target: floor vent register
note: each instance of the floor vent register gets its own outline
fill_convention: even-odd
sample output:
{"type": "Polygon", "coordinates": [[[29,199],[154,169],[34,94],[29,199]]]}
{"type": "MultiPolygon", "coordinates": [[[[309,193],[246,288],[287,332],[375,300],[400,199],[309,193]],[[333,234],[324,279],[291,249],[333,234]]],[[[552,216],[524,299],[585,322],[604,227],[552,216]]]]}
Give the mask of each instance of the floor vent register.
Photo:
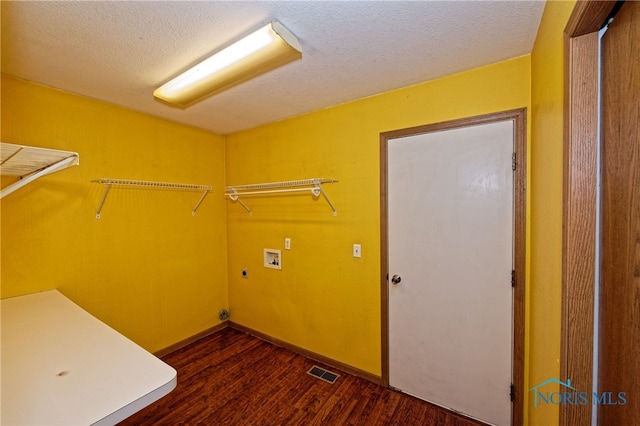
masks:
{"type": "Polygon", "coordinates": [[[339,375],[328,371],[324,369],[317,366],[314,366],[306,373],[332,384],[336,382],[339,377],[339,375]]]}

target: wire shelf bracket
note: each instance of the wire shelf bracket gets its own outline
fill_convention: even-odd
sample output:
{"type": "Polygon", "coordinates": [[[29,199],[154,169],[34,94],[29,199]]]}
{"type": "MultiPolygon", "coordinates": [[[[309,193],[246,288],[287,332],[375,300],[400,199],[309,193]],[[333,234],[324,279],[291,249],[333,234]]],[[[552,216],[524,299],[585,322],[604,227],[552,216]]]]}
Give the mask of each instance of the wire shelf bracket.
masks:
{"type": "Polygon", "coordinates": [[[96,219],[100,219],[101,215],[101,211],[112,186],[148,188],[177,190],[190,191],[203,191],[202,195],[192,210],[192,216],[195,216],[197,210],[208,193],[211,191],[212,187],[208,185],[202,185],[175,183],[147,181],[133,180],[103,178],[90,181],[92,182],[106,185],[100,202],[100,203],[96,212],[96,219]]]}
{"type": "Polygon", "coordinates": [[[18,176],[19,180],[0,190],[0,199],[19,189],[33,181],[39,178],[63,169],[78,165],[79,163],[79,157],[78,153],[74,152],[19,145],[2,142],[0,145],[0,171],[3,176],[18,176]]]}
{"type": "Polygon", "coordinates": [[[337,210],[329,198],[322,185],[329,183],[335,183],[339,180],[322,178],[313,178],[309,179],[267,183],[227,186],[225,189],[225,196],[231,200],[237,202],[245,208],[251,216],[253,211],[239,198],[245,196],[299,192],[309,191],[317,199],[321,194],[329,205],[333,212],[333,216],[337,216],[337,210]]]}

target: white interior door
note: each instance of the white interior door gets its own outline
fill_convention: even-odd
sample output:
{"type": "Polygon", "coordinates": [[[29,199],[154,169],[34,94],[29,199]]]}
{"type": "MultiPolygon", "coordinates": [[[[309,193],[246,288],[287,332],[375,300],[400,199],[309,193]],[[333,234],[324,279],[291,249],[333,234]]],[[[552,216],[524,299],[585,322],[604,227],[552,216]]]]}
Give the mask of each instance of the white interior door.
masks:
{"type": "Polygon", "coordinates": [[[388,141],[389,323],[389,382],[391,386],[409,394],[492,424],[506,425],[511,423],[510,387],[512,380],[513,300],[511,282],[513,263],[513,183],[512,154],[514,150],[514,122],[510,120],[393,139],[388,141]],[[402,279],[396,285],[390,281],[394,274],[402,279]]]}

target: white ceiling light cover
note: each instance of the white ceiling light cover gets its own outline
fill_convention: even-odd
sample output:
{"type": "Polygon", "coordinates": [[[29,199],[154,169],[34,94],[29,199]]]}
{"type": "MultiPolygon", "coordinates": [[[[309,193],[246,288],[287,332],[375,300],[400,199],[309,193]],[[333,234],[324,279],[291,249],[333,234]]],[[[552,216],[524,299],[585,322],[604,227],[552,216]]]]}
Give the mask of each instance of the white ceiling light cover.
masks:
{"type": "Polygon", "coordinates": [[[297,38],[278,22],[274,21],[208,58],[170,81],[154,91],[154,96],[164,101],[184,107],[188,106],[204,98],[220,92],[236,85],[265,73],[302,57],[302,48],[297,38]]]}

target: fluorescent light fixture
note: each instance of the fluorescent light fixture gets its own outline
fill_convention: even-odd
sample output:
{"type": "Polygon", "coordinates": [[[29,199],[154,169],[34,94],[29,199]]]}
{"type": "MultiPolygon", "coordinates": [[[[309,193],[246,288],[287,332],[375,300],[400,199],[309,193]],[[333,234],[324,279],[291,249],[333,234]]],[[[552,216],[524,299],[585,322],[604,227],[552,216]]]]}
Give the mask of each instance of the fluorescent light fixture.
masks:
{"type": "Polygon", "coordinates": [[[154,96],[164,101],[184,107],[188,106],[206,97],[222,91],[272,70],[302,57],[301,46],[297,38],[279,23],[274,21],[233,44],[221,50],[202,62],[181,74],[154,91],[154,96]]]}

